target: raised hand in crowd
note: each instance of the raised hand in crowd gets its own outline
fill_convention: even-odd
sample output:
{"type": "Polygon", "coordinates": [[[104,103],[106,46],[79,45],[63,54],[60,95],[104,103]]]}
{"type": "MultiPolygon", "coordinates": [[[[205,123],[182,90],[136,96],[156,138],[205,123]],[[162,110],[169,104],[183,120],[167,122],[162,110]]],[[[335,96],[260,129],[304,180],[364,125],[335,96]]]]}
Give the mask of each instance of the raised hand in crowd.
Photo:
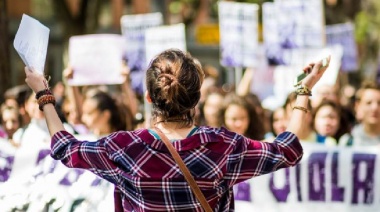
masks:
{"type": "Polygon", "coordinates": [[[325,72],[328,67],[331,58],[330,56],[326,58],[315,63],[311,63],[305,67],[302,71],[308,75],[301,81],[296,89],[295,93],[297,94],[297,97],[292,108],[293,111],[290,118],[288,125],[287,130],[292,132],[299,136],[303,134],[305,125],[303,124],[302,120],[304,120],[307,116],[310,111],[308,105],[310,105],[309,100],[309,96],[311,96],[311,91],[314,86],[321,78],[325,72]]]}

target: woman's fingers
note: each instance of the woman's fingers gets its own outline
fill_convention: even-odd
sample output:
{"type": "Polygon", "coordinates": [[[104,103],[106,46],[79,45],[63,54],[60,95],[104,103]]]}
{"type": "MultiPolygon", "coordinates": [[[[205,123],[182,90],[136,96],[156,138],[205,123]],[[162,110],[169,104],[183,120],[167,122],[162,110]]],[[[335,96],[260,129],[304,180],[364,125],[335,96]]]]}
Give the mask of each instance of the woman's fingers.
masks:
{"type": "Polygon", "coordinates": [[[32,72],[31,68],[30,70],[26,65],[24,69],[26,76],[27,76],[32,72]]]}
{"type": "Polygon", "coordinates": [[[46,85],[44,82],[45,80],[44,76],[40,74],[33,70],[33,68],[27,67],[24,68],[26,76],[25,81],[31,89],[35,92],[45,89],[46,85]]]}
{"type": "Polygon", "coordinates": [[[320,74],[322,76],[327,69],[329,65],[331,58],[331,56],[329,56],[320,61],[320,66],[318,70],[318,74],[320,74]]]}
{"type": "Polygon", "coordinates": [[[64,77],[67,79],[72,79],[73,77],[73,70],[70,66],[66,68],[63,72],[64,77]]]}

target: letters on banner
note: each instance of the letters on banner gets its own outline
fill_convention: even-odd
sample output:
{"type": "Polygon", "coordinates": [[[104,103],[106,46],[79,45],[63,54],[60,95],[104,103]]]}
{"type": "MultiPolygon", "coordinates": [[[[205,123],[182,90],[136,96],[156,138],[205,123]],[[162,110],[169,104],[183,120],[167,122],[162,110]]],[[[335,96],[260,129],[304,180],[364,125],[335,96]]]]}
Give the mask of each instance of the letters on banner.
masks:
{"type": "Polygon", "coordinates": [[[245,182],[236,185],[234,189],[236,204],[236,211],[263,211],[267,212],[308,211],[324,211],[328,210],[336,212],[357,211],[365,212],[376,211],[380,208],[380,170],[379,157],[380,147],[365,147],[361,148],[343,147],[328,147],[317,145],[304,145],[304,155],[300,164],[294,167],[280,170],[273,173],[257,177],[245,182]]]}

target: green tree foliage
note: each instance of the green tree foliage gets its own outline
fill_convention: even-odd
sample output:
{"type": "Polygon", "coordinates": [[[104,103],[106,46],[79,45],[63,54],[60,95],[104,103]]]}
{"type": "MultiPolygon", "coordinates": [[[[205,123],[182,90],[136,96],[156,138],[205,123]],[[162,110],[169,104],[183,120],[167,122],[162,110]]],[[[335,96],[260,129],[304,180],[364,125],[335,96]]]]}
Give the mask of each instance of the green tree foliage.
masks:
{"type": "Polygon", "coordinates": [[[380,1],[376,0],[366,0],[362,2],[362,10],[356,15],[355,21],[356,33],[355,31],[356,40],[359,46],[362,77],[369,79],[375,79],[378,71],[379,61],[380,39],[380,1]]]}

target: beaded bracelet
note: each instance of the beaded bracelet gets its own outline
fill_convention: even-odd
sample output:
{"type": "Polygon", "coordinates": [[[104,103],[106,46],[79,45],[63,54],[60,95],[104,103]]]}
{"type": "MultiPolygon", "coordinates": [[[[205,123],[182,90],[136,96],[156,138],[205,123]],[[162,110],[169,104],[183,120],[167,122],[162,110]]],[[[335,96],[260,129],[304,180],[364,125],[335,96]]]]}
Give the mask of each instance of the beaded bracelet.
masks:
{"type": "Polygon", "coordinates": [[[305,85],[301,85],[303,84],[299,85],[295,91],[296,94],[299,95],[305,95],[312,96],[312,94],[309,88],[305,85]]]}
{"type": "Polygon", "coordinates": [[[52,91],[51,93],[50,89],[45,89],[43,90],[42,90],[38,92],[37,92],[35,97],[37,100],[44,95],[52,95],[52,91]]]}
{"type": "Polygon", "coordinates": [[[55,102],[55,97],[53,95],[49,94],[45,95],[44,95],[39,98],[38,99],[37,101],[39,105],[39,110],[42,111],[43,111],[43,106],[47,104],[53,104],[55,107],[56,100],[55,102]]]}
{"type": "Polygon", "coordinates": [[[307,108],[300,106],[295,106],[291,109],[295,110],[293,109],[298,109],[304,111],[306,113],[308,113],[309,110],[307,108]]]}

